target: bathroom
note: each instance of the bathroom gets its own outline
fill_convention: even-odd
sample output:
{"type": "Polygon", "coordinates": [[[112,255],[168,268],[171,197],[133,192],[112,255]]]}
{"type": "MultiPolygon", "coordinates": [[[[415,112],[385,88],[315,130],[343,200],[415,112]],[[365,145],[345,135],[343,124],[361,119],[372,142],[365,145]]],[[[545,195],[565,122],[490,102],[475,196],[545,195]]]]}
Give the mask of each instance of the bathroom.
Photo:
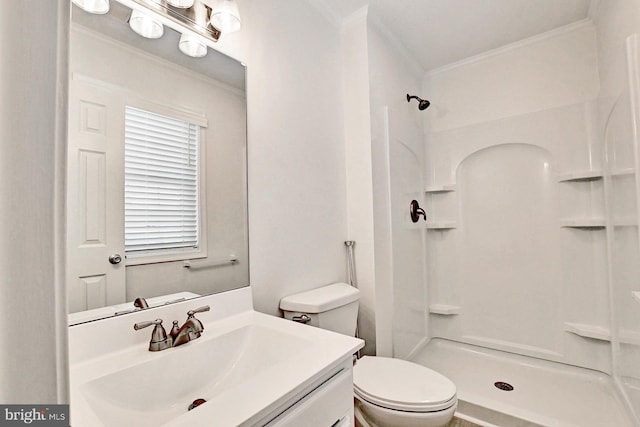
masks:
{"type": "MultiPolygon", "coordinates": [[[[250,286],[255,311],[282,317],[278,304],[283,297],[347,279],[345,240],[355,240],[355,261],[360,298],[359,331],[366,344],[362,353],[413,359],[449,376],[472,418],[507,427],[522,419],[536,425],[580,425],[584,418],[565,419],[562,407],[582,413],[604,399],[567,398],[588,386],[581,383],[554,398],[547,382],[530,390],[559,404],[530,399],[528,408],[510,399],[526,386],[478,363],[496,353],[517,367],[539,365],[551,373],[557,364],[574,379],[586,372],[587,383],[598,383],[613,402],[608,414],[639,426],[640,402],[637,367],[640,306],[633,293],[638,290],[637,153],[634,129],[637,100],[637,34],[640,30],[640,6],[636,0],[567,1],[563,11],[549,12],[559,2],[541,1],[508,9],[506,1],[489,1],[482,7],[467,1],[428,1],[432,14],[414,14],[428,3],[416,0],[394,15],[390,1],[259,1],[237,0],[242,18],[242,31],[222,35],[215,48],[247,65],[247,182],[250,286]],[[548,26],[527,35],[503,39],[492,17],[505,25],[521,15],[548,26]],[[464,356],[467,349],[489,349],[467,376],[442,362],[464,356]],[[419,51],[421,43],[409,29],[418,27],[437,40],[432,56],[419,51]],[[489,32],[497,43],[473,52],[464,50],[479,32],[489,32]],[[408,220],[410,200],[417,199],[428,217],[414,224],[408,220]],[[491,373],[490,390],[473,389],[478,370],[491,373]],[[443,33],[428,32],[439,14],[447,14],[443,33]],[[422,112],[408,94],[430,100],[431,106],[422,112]],[[508,393],[492,386],[501,380],[516,388],[508,393]],[[438,65],[424,62],[424,56],[443,59],[438,65]],[[447,354],[449,342],[464,343],[447,354]]],[[[70,2],[26,0],[3,12],[3,39],[16,41],[3,47],[3,91],[2,196],[1,308],[3,345],[0,354],[3,376],[0,403],[68,403],[65,180],[66,112],[55,106],[66,103],[70,2]]]]}

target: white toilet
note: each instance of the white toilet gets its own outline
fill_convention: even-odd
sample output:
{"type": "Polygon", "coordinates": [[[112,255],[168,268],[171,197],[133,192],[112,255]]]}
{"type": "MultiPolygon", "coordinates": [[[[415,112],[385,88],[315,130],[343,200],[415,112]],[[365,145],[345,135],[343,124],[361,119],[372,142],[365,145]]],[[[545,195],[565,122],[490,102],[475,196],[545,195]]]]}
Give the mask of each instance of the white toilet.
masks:
{"type": "MultiPolygon", "coordinates": [[[[432,370],[417,364],[399,359],[366,356],[358,360],[354,368],[354,392],[356,399],[356,418],[364,416],[364,421],[372,427],[445,427],[452,418],[457,406],[456,388],[454,383],[444,376],[432,370]]],[[[279,304],[286,318],[352,336],[355,334],[359,301],[359,291],[345,283],[337,283],[309,291],[284,297],[279,304]]]]}

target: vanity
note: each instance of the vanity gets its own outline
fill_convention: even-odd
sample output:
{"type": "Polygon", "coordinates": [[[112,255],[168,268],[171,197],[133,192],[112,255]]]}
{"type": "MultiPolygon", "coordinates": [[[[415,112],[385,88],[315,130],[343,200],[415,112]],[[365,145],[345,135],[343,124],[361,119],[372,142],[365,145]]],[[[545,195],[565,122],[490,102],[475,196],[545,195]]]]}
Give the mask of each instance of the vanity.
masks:
{"type": "Polygon", "coordinates": [[[71,401],[71,424],[75,426],[109,427],[208,426],[352,426],[353,420],[352,355],[364,345],[362,340],[338,334],[257,312],[252,309],[251,289],[247,287],[179,303],[69,327],[71,401]],[[185,321],[187,311],[209,304],[210,311],[196,314],[205,327],[201,337],[180,346],[154,352],[149,351],[150,328],[134,331],[134,323],[157,319],[170,326],[173,320],[185,321]],[[189,411],[190,406],[199,398],[207,401],[189,411]]]}

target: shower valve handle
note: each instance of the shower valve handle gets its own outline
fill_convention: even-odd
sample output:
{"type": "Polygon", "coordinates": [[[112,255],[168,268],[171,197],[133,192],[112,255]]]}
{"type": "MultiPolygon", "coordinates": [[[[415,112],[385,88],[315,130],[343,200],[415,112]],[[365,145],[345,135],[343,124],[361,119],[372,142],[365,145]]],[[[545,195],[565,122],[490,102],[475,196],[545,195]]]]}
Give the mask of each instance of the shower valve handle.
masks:
{"type": "Polygon", "coordinates": [[[419,216],[423,216],[425,222],[427,218],[426,213],[422,208],[420,208],[419,204],[416,200],[412,200],[410,204],[410,213],[411,219],[413,223],[417,223],[421,217],[419,216]]]}

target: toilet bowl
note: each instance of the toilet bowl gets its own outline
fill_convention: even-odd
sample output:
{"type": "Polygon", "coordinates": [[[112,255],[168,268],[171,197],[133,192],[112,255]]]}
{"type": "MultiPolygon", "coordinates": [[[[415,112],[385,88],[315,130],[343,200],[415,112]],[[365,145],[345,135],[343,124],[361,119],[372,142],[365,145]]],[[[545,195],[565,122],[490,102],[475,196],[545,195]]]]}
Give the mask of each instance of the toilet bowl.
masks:
{"type": "MultiPolygon", "coordinates": [[[[444,427],[452,419],[457,406],[456,388],[454,383],[441,374],[420,365],[405,360],[382,357],[366,356],[358,360],[354,368],[354,393],[356,400],[356,415],[367,424],[360,427],[444,427]]],[[[351,335],[355,333],[359,300],[359,291],[346,283],[337,283],[283,298],[279,303],[285,318],[306,323],[342,334],[351,335]]]]}
{"type": "Polygon", "coordinates": [[[356,411],[360,411],[371,427],[442,427],[447,425],[454,415],[457,405],[456,387],[449,379],[432,370],[417,364],[399,359],[365,356],[358,360],[354,368],[354,394],[357,400],[356,411]]]}

